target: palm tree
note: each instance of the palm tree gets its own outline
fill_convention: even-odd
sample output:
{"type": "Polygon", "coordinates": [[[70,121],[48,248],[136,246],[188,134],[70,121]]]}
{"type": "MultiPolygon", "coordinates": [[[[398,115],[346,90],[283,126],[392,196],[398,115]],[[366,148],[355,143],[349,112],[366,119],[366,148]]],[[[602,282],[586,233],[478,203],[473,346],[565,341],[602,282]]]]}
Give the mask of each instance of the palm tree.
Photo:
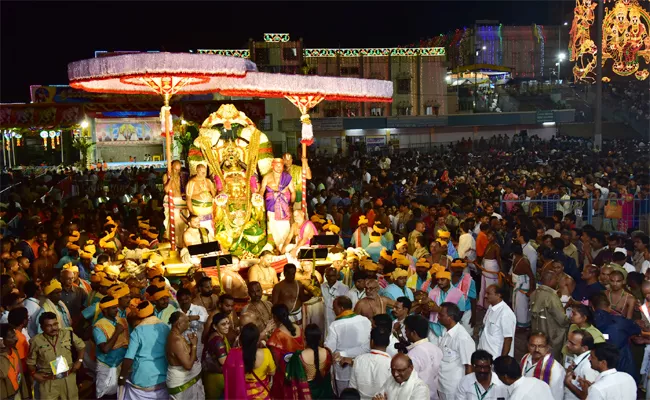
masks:
{"type": "Polygon", "coordinates": [[[80,151],[81,158],[80,163],[82,168],[88,167],[88,157],[91,150],[95,145],[95,142],[92,142],[89,137],[78,136],[80,137],[75,137],[72,144],[74,148],[80,151]]]}

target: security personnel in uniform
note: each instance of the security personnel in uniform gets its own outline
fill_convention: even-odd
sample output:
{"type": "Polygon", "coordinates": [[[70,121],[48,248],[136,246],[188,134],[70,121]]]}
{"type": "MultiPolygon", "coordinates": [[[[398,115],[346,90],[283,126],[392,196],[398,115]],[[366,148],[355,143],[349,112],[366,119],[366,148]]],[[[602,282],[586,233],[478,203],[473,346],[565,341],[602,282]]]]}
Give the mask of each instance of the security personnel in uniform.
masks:
{"type": "Polygon", "coordinates": [[[60,329],[57,315],[51,312],[44,312],[39,318],[39,323],[43,332],[32,338],[27,363],[30,372],[33,376],[35,384],[35,398],[46,400],[74,400],[78,399],[78,390],[76,382],[76,371],[81,368],[86,344],[69,329],[60,329]],[[72,355],[72,346],[76,349],[76,355],[74,361],[72,355]]]}

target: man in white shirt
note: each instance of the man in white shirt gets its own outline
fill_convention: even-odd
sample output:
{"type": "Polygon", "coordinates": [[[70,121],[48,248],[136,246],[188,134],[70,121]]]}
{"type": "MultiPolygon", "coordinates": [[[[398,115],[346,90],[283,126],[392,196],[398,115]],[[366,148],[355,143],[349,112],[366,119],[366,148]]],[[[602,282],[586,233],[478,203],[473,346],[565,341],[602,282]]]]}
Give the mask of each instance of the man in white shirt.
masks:
{"type": "Polygon", "coordinates": [[[363,354],[355,358],[350,379],[350,387],[355,389],[359,392],[361,400],[370,400],[375,395],[388,379],[391,379],[391,356],[385,351],[389,343],[390,331],[384,328],[375,327],[371,330],[370,339],[370,343],[371,349],[370,353],[363,354]]]}
{"type": "Polygon", "coordinates": [[[28,327],[28,332],[30,337],[34,337],[38,333],[35,329],[31,329],[37,325],[37,323],[34,319],[36,315],[38,315],[41,309],[40,303],[37,297],[39,290],[38,285],[32,281],[28,281],[23,285],[23,290],[27,298],[23,301],[23,305],[28,311],[28,316],[29,320],[28,327]]]}
{"type": "Polygon", "coordinates": [[[354,287],[348,291],[346,295],[352,300],[353,310],[359,300],[365,297],[365,282],[367,278],[367,274],[362,270],[358,270],[353,272],[353,281],[354,287]]]}
{"type": "Polygon", "coordinates": [[[537,252],[531,243],[531,234],[527,231],[525,231],[520,229],[518,237],[519,243],[521,244],[522,248],[523,255],[527,258],[530,263],[531,269],[534,275],[536,273],[537,259],[537,252]]]}
{"type": "Polygon", "coordinates": [[[454,400],[459,382],[467,374],[471,373],[471,356],[475,350],[475,342],[466,330],[459,323],[462,317],[462,313],[456,304],[447,302],[441,304],[438,316],[439,322],[447,329],[439,342],[443,355],[440,371],[438,393],[440,400],[454,400]]]}
{"type": "Polygon", "coordinates": [[[456,400],[496,400],[501,398],[505,399],[508,395],[507,390],[507,386],[502,383],[492,369],[493,358],[491,354],[484,350],[478,350],[472,354],[471,361],[474,372],[463,377],[459,383],[456,396],[456,400]]]}
{"type": "Polygon", "coordinates": [[[414,365],[415,370],[420,378],[427,384],[430,390],[430,400],[438,400],[438,382],[441,362],[443,357],[442,351],[439,347],[428,341],[428,336],[429,328],[427,319],[420,315],[411,315],[405,318],[405,326],[406,338],[412,343],[408,348],[408,354],[414,365]]]}
{"type": "MultiPolygon", "coordinates": [[[[179,304],[179,311],[180,311],[187,315],[190,322],[189,328],[183,332],[183,336],[187,339],[189,333],[194,333],[198,338],[202,338],[205,324],[209,316],[207,310],[203,306],[192,304],[192,296],[190,290],[186,288],[180,288],[176,295],[177,300],[179,304]]],[[[197,354],[202,354],[203,348],[203,343],[199,340],[197,344],[197,354]]]]}
{"type": "Polygon", "coordinates": [[[530,334],[528,341],[528,347],[529,353],[524,356],[521,361],[521,365],[522,375],[526,377],[532,377],[546,382],[550,387],[552,394],[554,400],[563,400],[564,396],[564,383],[566,372],[560,363],[554,359],[549,344],[547,336],[542,332],[534,332],[530,334]]]}
{"type": "Polygon", "coordinates": [[[553,395],[548,384],[538,379],[521,376],[521,371],[518,363],[512,356],[501,356],[494,360],[494,370],[500,381],[507,386],[508,400],[526,400],[537,399],[541,400],[552,399],[553,395]]]}
{"type": "Polygon", "coordinates": [[[352,310],[351,300],[345,296],[340,296],[334,299],[333,308],[336,318],[329,326],[327,336],[324,344],[333,354],[334,367],[336,382],[336,387],[339,394],[348,387],[351,374],[351,360],[370,351],[370,339],[371,323],[368,318],[355,314],[352,310]]]}
{"type": "Polygon", "coordinates": [[[489,305],[483,320],[483,327],[477,348],[488,351],[494,358],[504,355],[514,356],[514,340],[516,325],[516,317],[514,313],[510,308],[503,300],[508,290],[507,286],[490,285],[486,290],[486,298],[489,305]]]}
{"type": "Polygon", "coordinates": [[[394,356],[391,362],[391,369],[392,379],[388,379],[381,388],[380,392],[372,398],[375,400],[427,400],[430,398],[429,393],[429,388],[425,382],[419,378],[417,373],[414,369],[413,363],[407,355],[403,354],[399,354],[394,356]]]}
{"type": "Polygon", "coordinates": [[[587,381],[581,379],[580,384],[588,390],[587,400],[633,400],[637,398],[637,386],[635,381],[629,374],[618,371],[613,367],[617,365],[619,358],[619,349],[615,346],[609,343],[601,343],[596,345],[590,355],[591,367],[600,374],[594,383],[590,385],[587,381]]]}
{"type": "Polygon", "coordinates": [[[332,267],[328,267],[325,272],[325,277],[326,281],[321,285],[321,289],[325,307],[325,328],[326,332],[330,324],[335,320],[336,316],[333,309],[333,303],[335,298],[347,295],[349,288],[338,279],[339,275],[338,271],[332,267]]]}
{"type": "Polygon", "coordinates": [[[565,367],[567,372],[565,377],[564,400],[577,400],[583,398],[587,393],[582,388],[579,382],[581,380],[585,380],[592,383],[597,379],[599,373],[591,368],[591,364],[589,360],[591,351],[594,347],[594,339],[592,335],[585,330],[579,329],[569,333],[567,343],[567,349],[569,354],[565,362],[565,367]]]}

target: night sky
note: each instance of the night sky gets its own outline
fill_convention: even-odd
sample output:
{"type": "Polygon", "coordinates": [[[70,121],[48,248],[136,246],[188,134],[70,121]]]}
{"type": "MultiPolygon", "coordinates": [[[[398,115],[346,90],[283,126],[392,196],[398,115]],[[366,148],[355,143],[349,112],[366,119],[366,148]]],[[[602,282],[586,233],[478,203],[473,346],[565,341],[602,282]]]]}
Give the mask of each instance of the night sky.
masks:
{"type": "Polygon", "coordinates": [[[556,25],[569,19],[574,5],[572,0],[546,1],[425,1],[416,2],[394,1],[340,2],[246,2],[242,1],[222,2],[213,1],[195,2],[156,1],[144,2],[125,1],[103,2],[38,2],[1,0],[0,5],[0,35],[1,41],[0,102],[29,102],[29,86],[35,84],[67,84],[67,64],[72,61],[94,57],[94,50],[150,50],[180,52],[202,48],[238,49],[246,47],[248,39],[261,40],[263,32],[289,32],[292,38],[303,38],[305,47],[394,47],[417,42],[421,39],[473,24],[475,20],[498,20],[505,25],[556,25]]]}

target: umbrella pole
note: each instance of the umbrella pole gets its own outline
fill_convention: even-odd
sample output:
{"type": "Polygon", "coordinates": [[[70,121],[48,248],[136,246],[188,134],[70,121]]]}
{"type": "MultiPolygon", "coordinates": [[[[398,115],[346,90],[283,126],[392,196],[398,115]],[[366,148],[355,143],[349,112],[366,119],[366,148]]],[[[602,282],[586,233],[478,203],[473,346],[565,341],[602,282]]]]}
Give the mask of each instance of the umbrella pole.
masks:
{"type": "MultiPolygon", "coordinates": [[[[167,176],[167,180],[169,183],[172,178],[172,145],[170,119],[170,109],[169,105],[171,94],[165,92],[164,97],[164,104],[163,111],[164,125],[166,145],[167,176]]],[[[168,202],[169,218],[168,222],[169,230],[169,237],[171,245],[171,251],[170,258],[174,255],[176,250],[175,229],[174,209],[173,196],[173,192],[170,184],[170,188],[167,194],[168,196],[168,202]]]]}
{"type": "Polygon", "coordinates": [[[301,207],[303,211],[306,219],[307,217],[307,201],[306,196],[307,198],[306,171],[307,149],[307,145],[303,141],[302,146],[302,183],[302,187],[301,185],[302,190],[301,207]]]}

